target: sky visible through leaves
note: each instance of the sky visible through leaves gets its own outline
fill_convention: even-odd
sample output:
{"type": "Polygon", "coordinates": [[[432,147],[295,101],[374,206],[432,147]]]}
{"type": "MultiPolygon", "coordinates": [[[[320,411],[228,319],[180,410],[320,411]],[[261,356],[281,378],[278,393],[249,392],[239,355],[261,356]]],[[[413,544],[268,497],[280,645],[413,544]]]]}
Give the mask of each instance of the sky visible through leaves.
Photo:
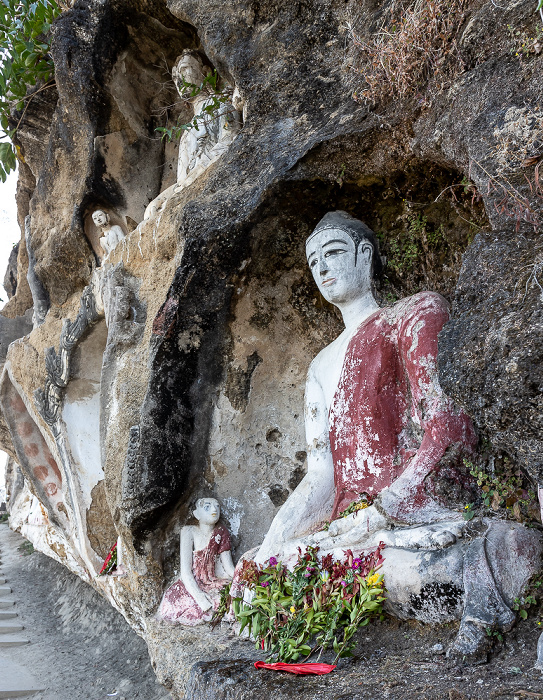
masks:
{"type": "Polygon", "coordinates": [[[1,309],[7,301],[7,295],[2,285],[10,253],[14,245],[20,240],[21,234],[17,221],[16,210],[15,196],[17,177],[17,173],[12,171],[9,175],[5,183],[0,183],[0,300],[1,298],[0,307],[1,309]]]}
{"type": "MultiPolygon", "coordinates": [[[[10,253],[14,245],[20,240],[21,234],[17,221],[15,195],[17,179],[17,172],[11,172],[5,183],[0,182],[0,300],[0,308],[3,307],[7,300],[7,295],[2,285],[10,253]]],[[[6,453],[0,451],[0,503],[5,499],[4,487],[6,453]]]]}

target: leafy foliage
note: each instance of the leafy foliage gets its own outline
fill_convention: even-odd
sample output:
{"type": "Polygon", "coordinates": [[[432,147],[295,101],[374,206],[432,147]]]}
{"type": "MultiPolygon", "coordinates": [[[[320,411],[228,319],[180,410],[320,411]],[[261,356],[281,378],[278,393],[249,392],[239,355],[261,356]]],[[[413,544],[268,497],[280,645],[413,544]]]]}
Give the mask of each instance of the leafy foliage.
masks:
{"type": "MultiPolygon", "coordinates": [[[[13,109],[24,112],[28,103],[36,92],[27,96],[28,87],[39,85],[38,91],[53,85],[54,66],[48,52],[50,47],[49,37],[52,20],[60,13],[61,9],[55,0],[0,0],[0,125],[4,137],[12,141],[22,118],[14,128],[10,121],[10,114],[13,109]]],[[[3,182],[11,170],[15,169],[17,153],[16,147],[7,140],[0,144],[0,178],[3,182]]]]}
{"type": "Polygon", "coordinates": [[[303,555],[300,551],[296,565],[291,572],[273,557],[266,567],[261,567],[250,561],[244,562],[240,579],[255,594],[249,605],[241,597],[233,599],[232,606],[235,616],[241,623],[240,633],[247,628],[257,647],[269,652],[270,660],[295,662],[302,657],[306,658],[319,651],[319,656],[331,646],[337,659],[349,655],[356,644],[352,639],[357,629],[368,624],[372,617],[381,615],[385,596],[383,576],[375,572],[382,564],[382,543],[373,553],[355,558],[351,550],[345,551],[345,561],[334,561],[331,554],[324,556],[320,562],[317,556],[318,548],[308,547],[303,555]]]}
{"type": "Polygon", "coordinates": [[[200,127],[228,113],[230,108],[221,110],[225,104],[229,102],[230,96],[228,90],[220,87],[218,74],[216,70],[207,75],[200,85],[188,82],[180,75],[181,88],[180,92],[184,100],[188,101],[202,94],[207,97],[206,103],[199,114],[195,115],[191,121],[186,123],[177,123],[172,127],[157,127],[156,131],[162,134],[162,139],[166,138],[170,141],[179,139],[183,131],[194,129],[199,131],[200,127]]]}
{"type": "Polygon", "coordinates": [[[23,556],[27,556],[33,554],[35,550],[33,545],[30,541],[26,540],[24,540],[17,548],[17,549],[23,556]]]}
{"type": "Polygon", "coordinates": [[[117,543],[116,541],[108,554],[100,571],[98,575],[103,576],[108,575],[116,569],[117,565],[117,543]]]}
{"type": "MultiPolygon", "coordinates": [[[[477,504],[485,510],[493,512],[505,511],[505,516],[520,522],[527,522],[539,519],[539,509],[535,492],[530,488],[526,487],[524,476],[520,470],[513,467],[509,461],[505,459],[502,466],[493,474],[488,474],[465,459],[464,462],[470,473],[477,480],[477,484],[481,489],[481,495],[477,504]]],[[[476,503],[471,503],[465,506],[464,519],[471,520],[476,514],[476,503]]]]}

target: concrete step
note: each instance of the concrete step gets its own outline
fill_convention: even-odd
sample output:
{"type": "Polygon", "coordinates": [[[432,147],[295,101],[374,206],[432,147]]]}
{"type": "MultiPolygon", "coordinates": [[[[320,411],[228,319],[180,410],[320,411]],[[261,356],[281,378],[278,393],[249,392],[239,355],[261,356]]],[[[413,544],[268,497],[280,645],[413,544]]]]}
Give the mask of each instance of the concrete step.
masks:
{"type": "Polygon", "coordinates": [[[6,583],[6,578],[1,576],[0,577],[0,585],[2,585],[6,583]]]}
{"type": "Polygon", "coordinates": [[[15,605],[16,601],[12,599],[2,598],[0,598],[0,609],[8,609],[15,605]]]}
{"type": "Polygon", "coordinates": [[[18,617],[18,615],[14,610],[10,610],[9,609],[5,610],[0,610],[0,621],[14,619],[18,617]]]}
{"type": "Polygon", "coordinates": [[[24,627],[20,622],[16,622],[3,620],[0,620],[0,635],[15,633],[22,631],[24,627]]]}
{"type": "Polygon", "coordinates": [[[12,593],[12,588],[6,585],[0,585],[0,597],[8,596],[8,595],[12,593]]]}
{"type": "Polygon", "coordinates": [[[23,667],[0,655],[0,698],[5,698],[28,697],[44,689],[44,686],[39,684],[33,676],[23,667]]]}
{"type": "Polygon", "coordinates": [[[12,634],[4,634],[0,635],[0,648],[7,647],[13,647],[25,645],[30,643],[29,639],[21,636],[19,633],[14,633],[12,634]]]}

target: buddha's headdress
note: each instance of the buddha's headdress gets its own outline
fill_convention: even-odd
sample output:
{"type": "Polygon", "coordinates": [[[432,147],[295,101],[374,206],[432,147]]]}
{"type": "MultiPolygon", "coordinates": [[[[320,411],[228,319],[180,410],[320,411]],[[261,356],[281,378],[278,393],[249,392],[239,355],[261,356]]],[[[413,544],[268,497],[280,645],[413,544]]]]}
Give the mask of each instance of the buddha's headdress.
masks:
{"type": "Polygon", "coordinates": [[[369,242],[373,249],[372,260],[372,276],[374,280],[381,276],[383,266],[379,252],[379,248],[377,239],[373,231],[364,223],[342,210],[338,210],[326,214],[317,225],[306,241],[306,245],[316,234],[328,229],[340,230],[350,236],[355,245],[355,260],[356,262],[359,245],[364,240],[369,242]]]}

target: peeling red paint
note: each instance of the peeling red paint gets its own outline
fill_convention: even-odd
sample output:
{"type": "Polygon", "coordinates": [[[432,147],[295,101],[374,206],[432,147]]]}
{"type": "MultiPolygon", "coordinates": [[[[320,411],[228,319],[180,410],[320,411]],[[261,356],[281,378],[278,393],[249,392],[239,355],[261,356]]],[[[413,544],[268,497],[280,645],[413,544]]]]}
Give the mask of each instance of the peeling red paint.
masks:
{"type": "Polygon", "coordinates": [[[179,303],[177,299],[170,297],[163,303],[153,322],[152,334],[166,338],[170,337],[175,325],[177,311],[179,303]]]}
{"type": "Polygon", "coordinates": [[[31,435],[33,431],[33,425],[28,422],[23,422],[19,427],[19,432],[22,437],[27,437],[31,435]]]}
{"type": "Polygon", "coordinates": [[[39,481],[44,481],[48,477],[49,471],[46,466],[38,466],[33,468],[33,472],[36,477],[39,481]]]}
{"type": "MultiPolygon", "coordinates": [[[[216,559],[222,553],[231,549],[231,541],[229,531],[221,525],[217,525],[213,531],[209,543],[204,549],[193,552],[193,572],[198,588],[208,594],[213,601],[214,609],[218,607],[219,599],[218,593],[227,581],[216,577],[215,572],[216,559]]],[[[205,614],[187,590],[181,579],[178,579],[165,593],[157,613],[158,617],[185,625],[192,626],[211,618],[210,611],[205,614]]]]}
{"type": "Polygon", "coordinates": [[[381,309],[370,316],[359,328],[349,343],[338,387],[330,408],[330,439],[334,465],[336,492],[332,519],[363,493],[377,494],[390,485],[412,464],[424,463],[423,476],[418,475],[420,483],[411,493],[411,503],[405,505],[406,511],[421,506],[427,498],[422,481],[438,465],[448,445],[459,444],[470,450],[476,441],[471,419],[456,407],[440,388],[437,375],[438,334],[449,317],[447,301],[437,293],[425,292],[401,301],[390,308],[381,309]]]}
{"type": "Polygon", "coordinates": [[[29,457],[34,457],[38,455],[39,453],[39,448],[37,444],[35,443],[31,443],[26,445],[25,444],[24,450],[25,454],[29,457]]]}

